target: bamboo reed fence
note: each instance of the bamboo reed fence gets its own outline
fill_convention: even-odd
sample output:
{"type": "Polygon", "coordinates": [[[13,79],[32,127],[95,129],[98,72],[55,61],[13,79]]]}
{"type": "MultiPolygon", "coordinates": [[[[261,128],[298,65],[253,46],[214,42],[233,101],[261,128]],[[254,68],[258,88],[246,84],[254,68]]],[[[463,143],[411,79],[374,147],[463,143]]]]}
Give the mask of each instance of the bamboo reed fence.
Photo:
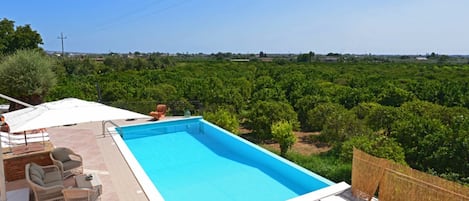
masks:
{"type": "Polygon", "coordinates": [[[354,149],[353,154],[352,177],[352,194],[358,198],[365,200],[370,200],[376,195],[380,201],[400,201],[404,200],[421,201],[469,201],[469,187],[464,186],[435,176],[418,171],[406,166],[384,159],[375,157],[357,149],[354,149]]]}

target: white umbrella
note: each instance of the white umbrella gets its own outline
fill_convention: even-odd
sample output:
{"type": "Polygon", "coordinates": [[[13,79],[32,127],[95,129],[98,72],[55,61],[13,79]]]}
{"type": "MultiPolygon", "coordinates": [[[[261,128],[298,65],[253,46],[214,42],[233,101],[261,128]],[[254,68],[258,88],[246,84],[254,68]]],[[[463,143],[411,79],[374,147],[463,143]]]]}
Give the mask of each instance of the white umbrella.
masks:
{"type": "Polygon", "coordinates": [[[11,133],[37,129],[71,124],[89,122],[122,119],[127,119],[150,118],[150,117],[142,114],[126,110],[105,105],[100,103],[82,100],[74,98],[68,98],[56,101],[44,103],[36,106],[26,108],[3,114],[5,116],[5,120],[9,125],[11,133]]]}
{"type": "MultiPolygon", "coordinates": [[[[79,123],[98,121],[114,120],[119,119],[127,119],[150,118],[149,116],[126,110],[105,105],[100,103],[81,100],[74,98],[68,98],[57,101],[44,103],[39,105],[26,108],[3,114],[10,128],[11,133],[51,127],[79,123]]],[[[0,163],[0,201],[6,200],[3,162],[0,163]]],[[[0,157],[0,161],[4,161],[1,155],[0,157]]]]}

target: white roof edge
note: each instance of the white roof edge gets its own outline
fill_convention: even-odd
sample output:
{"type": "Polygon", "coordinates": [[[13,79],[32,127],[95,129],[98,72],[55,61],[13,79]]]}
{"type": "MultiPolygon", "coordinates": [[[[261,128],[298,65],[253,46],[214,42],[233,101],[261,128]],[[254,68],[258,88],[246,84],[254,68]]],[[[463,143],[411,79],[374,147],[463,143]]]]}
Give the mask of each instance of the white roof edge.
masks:
{"type": "Polygon", "coordinates": [[[308,193],[288,200],[286,201],[315,201],[331,196],[339,194],[350,188],[350,185],[345,182],[341,182],[336,184],[308,193]]]}

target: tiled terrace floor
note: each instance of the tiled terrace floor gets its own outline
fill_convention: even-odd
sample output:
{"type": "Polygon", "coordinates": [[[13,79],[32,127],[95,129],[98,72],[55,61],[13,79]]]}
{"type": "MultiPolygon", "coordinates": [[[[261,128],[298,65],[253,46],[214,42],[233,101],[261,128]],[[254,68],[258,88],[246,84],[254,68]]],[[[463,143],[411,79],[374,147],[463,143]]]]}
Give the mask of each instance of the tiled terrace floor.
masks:
{"type": "MultiPolygon", "coordinates": [[[[52,128],[48,128],[47,131],[54,146],[59,147],[66,147],[70,148],[83,157],[85,174],[94,172],[98,174],[103,186],[103,193],[100,200],[107,201],[137,201],[143,201],[148,200],[127,164],[120,153],[112,138],[108,134],[103,138],[101,122],[94,122],[90,123],[83,123],[70,126],[65,126],[52,128]]],[[[20,180],[7,183],[7,190],[10,190],[27,187],[25,180],[20,180]]],[[[112,121],[120,126],[124,125],[148,122],[150,118],[146,119],[139,119],[132,121],[118,120],[112,121]]],[[[73,179],[69,179],[66,184],[73,183],[73,179]]],[[[105,127],[111,127],[113,124],[107,123],[105,127]]]]}

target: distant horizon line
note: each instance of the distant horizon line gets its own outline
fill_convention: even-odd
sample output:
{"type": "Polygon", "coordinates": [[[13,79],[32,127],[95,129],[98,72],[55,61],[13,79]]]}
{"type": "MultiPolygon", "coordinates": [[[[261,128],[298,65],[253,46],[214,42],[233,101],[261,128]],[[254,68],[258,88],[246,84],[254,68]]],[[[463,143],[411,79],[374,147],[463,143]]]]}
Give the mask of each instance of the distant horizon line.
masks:
{"type": "MultiPolygon", "coordinates": [[[[141,54],[149,54],[158,53],[174,55],[178,54],[193,55],[203,54],[204,55],[209,55],[221,53],[230,53],[236,55],[240,54],[241,55],[251,55],[249,54],[259,55],[260,52],[262,52],[267,55],[296,55],[307,54],[310,52],[306,52],[292,53],[291,52],[285,53],[272,53],[261,51],[254,53],[249,52],[245,53],[235,52],[224,52],[220,51],[215,53],[214,52],[210,53],[200,52],[195,53],[193,52],[162,52],[158,51],[152,52],[146,52],[137,51],[131,52],[132,51],[126,52],[114,52],[112,51],[104,53],[104,52],[99,53],[97,52],[92,52],[70,51],[63,51],[66,53],[71,54],[69,53],[76,54],[109,54],[113,53],[118,54],[135,54],[133,53],[138,52],[141,54]]],[[[463,54],[444,54],[434,52],[422,54],[414,54],[392,53],[381,53],[377,54],[371,53],[342,53],[336,52],[320,53],[312,52],[316,55],[336,54],[343,55],[357,55],[364,56],[368,55],[373,56],[428,56],[434,53],[436,55],[459,56],[469,56],[469,53],[463,54]]],[[[52,53],[62,53],[62,50],[44,50],[45,52],[52,53]]]]}

